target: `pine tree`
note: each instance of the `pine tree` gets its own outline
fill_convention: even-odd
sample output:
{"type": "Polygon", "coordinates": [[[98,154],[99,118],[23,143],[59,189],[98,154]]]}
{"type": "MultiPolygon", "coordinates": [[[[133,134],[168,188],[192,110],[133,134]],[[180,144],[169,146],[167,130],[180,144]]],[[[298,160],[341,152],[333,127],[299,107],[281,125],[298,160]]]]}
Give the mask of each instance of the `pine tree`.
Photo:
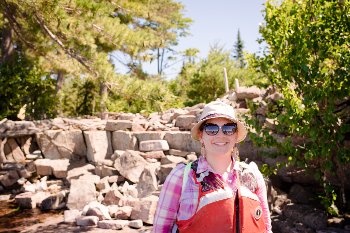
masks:
{"type": "Polygon", "coordinates": [[[234,52],[233,56],[238,63],[240,68],[244,68],[245,67],[245,63],[243,53],[244,44],[242,40],[240,35],[240,31],[238,30],[236,43],[234,45],[234,52]]]}
{"type": "MultiPolygon", "coordinates": [[[[1,40],[2,44],[7,43],[21,49],[25,56],[38,62],[41,68],[54,74],[66,75],[79,77],[84,76],[90,76],[104,85],[116,82],[117,78],[114,67],[109,58],[111,52],[118,51],[128,56],[133,61],[142,61],[148,53],[159,48],[165,48],[176,43],[178,38],[188,28],[190,21],[182,15],[183,5],[172,0],[158,0],[150,1],[128,0],[103,1],[85,0],[62,0],[58,1],[36,0],[0,0],[0,28],[5,39],[1,40]]],[[[13,51],[2,45],[1,60],[9,60],[13,51]]],[[[101,92],[102,97],[107,93],[101,92]]],[[[102,102],[100,106],[106,106],[102,102]]],[[[60,76],[60,81],[64,77],[60,76]]]]}

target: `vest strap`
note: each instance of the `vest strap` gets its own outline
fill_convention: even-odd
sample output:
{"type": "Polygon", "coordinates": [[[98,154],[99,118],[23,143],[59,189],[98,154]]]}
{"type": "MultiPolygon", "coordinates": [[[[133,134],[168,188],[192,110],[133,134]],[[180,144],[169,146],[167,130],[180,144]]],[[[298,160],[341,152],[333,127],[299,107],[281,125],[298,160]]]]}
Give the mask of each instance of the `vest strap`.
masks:
{"type": "Polygon", "coordinates": [[[183,196],[184,190],[185,185],[187,184],[188,178],[189,173],[191,169],[192,162],[189,163],[185,166],[183,178],[182,187],[181,196],[183,196]]]}

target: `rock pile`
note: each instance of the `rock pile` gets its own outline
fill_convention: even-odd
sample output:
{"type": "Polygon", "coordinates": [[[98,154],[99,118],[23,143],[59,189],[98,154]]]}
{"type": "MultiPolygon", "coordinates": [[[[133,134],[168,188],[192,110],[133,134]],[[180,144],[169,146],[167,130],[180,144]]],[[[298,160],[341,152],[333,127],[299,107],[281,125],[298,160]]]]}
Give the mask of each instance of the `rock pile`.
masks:
{"type": "MultiPolygon", "coordinates": [[[[191,139],[190,130],[203,109],[204,103],[181,109],[170,109],[161,113],[153,113],[146,117],[139,114],[123,113],[109,113],[108,121],[97,118],[81,119],[58,118],[40,121],[20,121],[16,122],[4,119],[0,123],[0,192],[12,191],[19,206],[23,208],[64,209],[64,222],[74,222],[80,226],[94,226],[105,229],[122,229],[126,226],[137,228],[152,224],[160,190],[168,174],[178,163],[196,160],[200,152],[200,144],[191,139]]],[[[327,227],[327,217],[323,212],[315,210],[305,202],[312,192],[302,185],[313,183],[313,179],[301,172],[297,173],[286,170],[278,175],[279,182],[289,182],[290,194],[285,193],[267,181],[269,189],[269,200],[272,211],[276,217],[273,223],[275,232],[313,232],[327,227]],[[292,199],[300,199],[292,204],[292,199]]],[[[267,126],[273,128],[273,121],[266,117],[266,105],[283,97],[272,89],[262,90],[255,87],[241,87],[235,91],[220,99],[235,107],[240,114],[248,114],[247,100],[260,102],[258,111],[267,126]]],[[[267,163],[274,164],[276,161],[264,157],[261,149],[255,147],[248,138],[239,146],[241,159],[255,160],[258,164],[267,163]]]]}

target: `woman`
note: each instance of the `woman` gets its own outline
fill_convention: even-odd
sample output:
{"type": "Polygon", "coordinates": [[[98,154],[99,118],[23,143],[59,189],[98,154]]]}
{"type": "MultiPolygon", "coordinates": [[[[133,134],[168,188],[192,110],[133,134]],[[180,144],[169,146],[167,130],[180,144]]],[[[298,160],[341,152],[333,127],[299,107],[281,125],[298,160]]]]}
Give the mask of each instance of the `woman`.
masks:
{"type": "Polygon", "coordinates": [[[164,232],[205,232],[219,233],[230,232],[251,233],[264,232],[271,233],[271,223],[267,200],[266,188],[263,177],[255,163],[246,164],[238,161],[236,144],[244,140],[247,133],[245,126],[236,117],[234,109],[229,105],[219,101],[215,101],[205,105],[198,123],[191,129],[191,137],[201,142],[201,157],[188,165],[180,164],[174,168],[168,176],[163,186],[155,215],[153,233],[164,232]]]}

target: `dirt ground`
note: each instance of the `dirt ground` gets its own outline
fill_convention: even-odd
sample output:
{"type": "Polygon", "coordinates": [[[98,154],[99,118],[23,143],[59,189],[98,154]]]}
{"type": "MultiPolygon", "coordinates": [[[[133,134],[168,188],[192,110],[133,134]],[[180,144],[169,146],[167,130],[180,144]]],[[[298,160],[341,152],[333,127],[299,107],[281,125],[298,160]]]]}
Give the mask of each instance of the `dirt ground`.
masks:
{"type": "Polygon", "coordinates": [[[114,233],[118,232],[125,233],[150,233],[151,231],[151,227],[149,226],[144,226],[143,228],[139,229],[133,229],[128,227],[124,227],[122,230],[118,230],[102,229],[94,227],[81,227],[74,225],[76,224],[71,224],[63,223],[63,215],[62,218],[52,217],[47,218],[44,223],[35,224],[35,225],[26,228],[26,229],[20,232],[27,233],[64,233],[71,232],[102,233],[114,233]]]}
{"type": "Polygon", "coordinates": [[[63,223],[63,216],[52,216],[48,217],[42,222],[29,226],[23,226],[1,229],[0,228],[0,232],[15,233],[15,232],[28,233],[66,233],[70,232],[103,233],[121,232],[122,233],[151,233],[151,226],[145,226],[140,229],[133,229],[125,226],[122,230],[118,230],[102,229],[94,227],[81,227],[74,224],[63,223]]]}
{"type": "Polygon", "coordinates": [[[81,227],[74,224],[64,223],[63,220],[64,220],[63,211],[54,211],[42,212],[38,209],[18,209],[16,205],[9,195],[0,195],[0,233],[21,233],[19,232],[27,233],[62,233],[79,232],[83,232],[90,233],[88,232],[105,233],[113,232],[132,233],[150,233],[153,226],[144,226],[140,229],[133,229],[125,226],[122,230],[114,230],[102,229],[94,227],[81,227]]]}

